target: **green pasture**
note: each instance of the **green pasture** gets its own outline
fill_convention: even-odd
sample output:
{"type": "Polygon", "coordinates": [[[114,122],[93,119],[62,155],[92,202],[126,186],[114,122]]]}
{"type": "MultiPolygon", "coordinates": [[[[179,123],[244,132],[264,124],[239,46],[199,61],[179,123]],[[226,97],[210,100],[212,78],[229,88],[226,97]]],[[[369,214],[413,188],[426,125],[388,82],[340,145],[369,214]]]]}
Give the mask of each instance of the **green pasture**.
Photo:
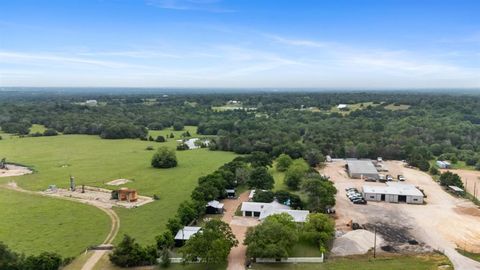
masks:
{"type": "MultiPolygon", "coordinates": [[[[197,178],[212,172],[220,166],[234,158],[235,154],[228,152],[211,151],[204,149],[177,151],[178,167],[170,169],[155,169],[150,166],[150,160],[154,152],[146,150],[147,146],[159,147],[164,146],[175,148],[178,143],[176,141],[184,131],[163,130],[150,132],[152,136],[174,133],[175,138],[163,143],[128,139],[116,140],[103,140],[97,136],[81,135],[63,135],[51,137],[28,137],[22,138],[1,134],[4,139],[0,141],[0,157],[6,157],[8,161],[19,163],[29,166],[35,170],[35,174],[16,177],[0,178],[0,184],[14,180],[23,188],[36,191],[43,190],[52,184],[65,188],[69,186],[69,175],[74,176],[77,187],[82,184],[113,189],[118,187],[106,185],[109,181],[120,178],[126,178],[134,181],[123,186],[137,189],[140,195],[153,196],[154,193],[161,198],[157,201],[134,209],[115,208],[120,218],[120,231],[116,240],[119,241],[124,233],[129,234],[143,244],[154,242],[154,236],[163,231],[168,218],[173,217],[180,203],[189,197],[191,192],[197,184],[197,178]]],[[[62,230],[59,237],[80,232],[82,229],[81,225],[69,223],[62,230]]],[[[17,230],[30,230],[31,223],[39,222],[36,217],[16,225],[17,230]]],[[[72,210],[76,213],[76,219],[89,221],[93,220],[85,212],[72,210]]],[[[32,231],[40,241],[50,242],[48,235],[32,231]]],[[[82,250],[87,246],[81,242],[74,242],[71,250],[82,250]]],[[[86,207],[99,211],[92,207],[72,203],[71,209],[86,207]]],[[[30,216],[29,208],[21,208],[15,212],[24,211],[21,215],[30,216]]],[[[109,228],[98,227],[102,233],[100,239],[107,233],[109,228]]],[[[40,246],[31,245],[23,249],[39,250],[40,246]]],[[[193,136],[195,136],[195,127],[186,127],[193,136]]],[[[10,243],[16,240],[15,234],[10,234],[10,243]]],[[[28,245],[20,241],[16,247],[22,249],[22,243],[28,245]]],[[[11,219],[8,214],[15,214],[8,211],[6,219],[11,219]]],[[[43,198],[48,201],[58,201],[53,199],[43,198]]],[[[32,198],[32,203],[36,202],[38,198],[32,198]]],[[[85,241],[93,245],[96,241],[85,241]]],[[[6,196],[0,192],[0,199],[6,196]]],[[[90,240],[87,236],[83,240],[90,240]]],[[[53,245],[59,244],[56,240],[53,245]]],[[[46,213],[51,214],[49,209],[46,213]]]]}
{"type": "Polygon", "coordinates": [[[64,200],[48,198],[38,195],[33,195],[5,189],[0,189],[0,239],[12,249],[18,252],[23,252],[27,254],[37,254],[43,251],[56,252],[66,257],[77,256],[89,246],[102,243],[110,229],[110,218],[100,210],[90,206],[64,200]]]}

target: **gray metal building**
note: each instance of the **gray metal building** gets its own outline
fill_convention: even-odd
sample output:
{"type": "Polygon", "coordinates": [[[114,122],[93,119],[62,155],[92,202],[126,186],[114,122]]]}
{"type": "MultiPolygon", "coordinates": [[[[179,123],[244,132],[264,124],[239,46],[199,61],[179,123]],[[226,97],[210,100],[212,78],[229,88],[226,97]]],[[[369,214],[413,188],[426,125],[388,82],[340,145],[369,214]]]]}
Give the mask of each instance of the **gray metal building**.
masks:
{"type": "Polygon", "coordinates": [[[347,160],[347,165],[348,173],[351,178],[356,178],[360,179],[371,178],[377,180],[379,179],[379,174],[377,170],[371,160],[347,160]]]}
{"type": "Polygon", "coordinates": [[[423,204],[424,195],[419,189],[412,185],[404,184],[392,183],[388,183],[384,186],[363,186],[363,191],[364,199],[368,201],[382,201],[394,203],[403,202],[410,204],[423,204]]]}

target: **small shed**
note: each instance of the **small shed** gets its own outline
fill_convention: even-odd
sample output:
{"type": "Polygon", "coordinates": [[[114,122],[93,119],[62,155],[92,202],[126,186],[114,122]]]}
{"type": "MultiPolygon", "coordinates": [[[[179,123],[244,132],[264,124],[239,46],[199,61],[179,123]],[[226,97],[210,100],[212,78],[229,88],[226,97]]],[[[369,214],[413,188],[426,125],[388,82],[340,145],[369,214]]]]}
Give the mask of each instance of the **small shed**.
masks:
{"type": "Polygon", "coordinates": [[[452,185],[447,187],[454,193],[458,195],[464,195],[465,191],[463,189],[456,186],[454,186],[452,185]]]}
{"type": "Polygon", "coordinates": [[[225,190],[227,198],[236,198],[236,193],[235,189],[227,189],[225,190]]]}
{"type": "Polygon", "coordinates": [[[181,246],[195,234],[199,232],[201,229],[201,227],[189,226],[185,226],[184,228],[180,229],[177,233],[174,238],[176,247],[177,246],[181,246]]]}
{"type": "Polygon", "coordinates": [[[436,161],[437,168],[438,167],[441,169],[447,169],[451,168],[451,166],[450,162],[446,161],[442,161],[438,160],[439,161],[436,161]]]}
{"type": "Polygon", "coordinates": [[[219,202],[220,201],[213,200],[209,202],[208,202],[206,206],[206,213],[209,214],[223,214],[224,208],[223,210],[224,204],[219,202]]]}
{"type": "Polygon", "coordinates": [[[117,199],[121,201],[133,202],[137,201],[138,197],[138,194],[136,190],[135,189],[131,189],[124,187],[125,188],[121,188],[112,192],[112,199],[117,199]]]}

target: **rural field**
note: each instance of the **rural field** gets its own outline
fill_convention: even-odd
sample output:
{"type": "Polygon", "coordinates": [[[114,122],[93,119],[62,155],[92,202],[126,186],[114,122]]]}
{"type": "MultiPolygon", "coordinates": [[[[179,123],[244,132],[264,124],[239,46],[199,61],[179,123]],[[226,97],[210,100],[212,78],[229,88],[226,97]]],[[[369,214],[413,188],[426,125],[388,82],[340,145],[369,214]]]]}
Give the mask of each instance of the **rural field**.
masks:
{"type": "MultiPolygon", "coordinates": [[[[137,189],[140,195],[152,196],[157,195],[160,199],[144,206],[132,209],[114,208],[121,220],[120,230],[117,238],[117,242],[123,234],[127,233],[143,244],[153,244],[155,236],[163,230],[167,219],[174,215],[180,203],[189,197],[191,192],[196,185],[198,177],[208,174],[223,164],[233,159],[236,155],[229,152],[211,151],[205,149],[177,151],[179,166],[172,169],[155,169],[150,166],[150,160],[154,151],[146,151],[147,146],[159,147],[165,145],[173,148],[177,145],[176,141],[184,131],[174,131],[167,129],[160,131],[152,131],[152,136],[174,133],[176,138],[163,143],[127,139],[117,140],[102,140],[98,136],[82,135],[63,135],[51,137],[30,137],[22,138],[1,134],[3,138],[0,142],[0,157],[6,157],[8,161],[24,164],[34,169],[35,173],[26,176],[0,178],[0,184],[6,184],[11,181],[15,181],[22,188],[35,191],[43,191],[53,184],[63,188],[69,187],[69,175],[75,176],[76,185],[98,186],[111,189],[115,188],[104,183],[120,178],[125,178],[133,181],[123,186],[137,189]]],[[[2,239],[17,250],[33,253],[37,253],[47,246],[65,256],[76,256],[88,246],[101,243],[108,232],[110,226],[108,216],[93,207],[77,203],[43,197],[32,199],[31,195],[1,189],[0,200],[5,208],[8,202],[16,202],[15,211],[3,211],[0,223],[15,227],[17,234],[5,233],[12,230],[0,231],[2,239]],[[32,245],[29,240],[34,236],[41,245],[32,245]],[[71,236],[78,240],[67,243],[59,239],[70,239],[71,236]],[[79,221],[72,223],[72,218],[79,221]]],[[[196,136],[195,127],[186,127],[192,136],[196,136]]]]}

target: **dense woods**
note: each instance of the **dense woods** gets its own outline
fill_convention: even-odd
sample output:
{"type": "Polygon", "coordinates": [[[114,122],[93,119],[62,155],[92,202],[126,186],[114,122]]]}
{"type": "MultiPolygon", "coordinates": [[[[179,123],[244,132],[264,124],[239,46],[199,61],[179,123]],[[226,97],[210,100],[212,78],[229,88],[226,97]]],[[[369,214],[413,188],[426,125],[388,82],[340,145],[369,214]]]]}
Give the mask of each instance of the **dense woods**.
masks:
{"type": "Polygon", "coordinates": [[[326,154],[335,157],[383,157],[387,159],[405,159],[427,171],[425,161],[435,158],[464,161],[471,165],[478,164],[480,145],[480,97],[475,95],[448,95],[437,93],[365,92],[339,93],[243,93],[221,94],[192,93],[154,94],[120,94],[116,95],[98,94],[71,94],[47,93],[42,96],[20,91],[5,93],[0,108],[0,125],[4,132],[26,135],[31,124],[41,124],[48,128],[50,134],[54,131],[65,134],[94,134],[106,139],[129,138],[147,139],[147,128],[158,130],[169,126],[179,131],[186,125],[197,125],[199,134],[218,136],[209,147],[213,150],[222,150],[245,154],[258,151],[274,156],[284,153],[293,158],[305,157],[309,163],[319,162],[326,154]],[[235,100],[249,110],[214,110],[219,106],[224,106],[230,100],[235,100]],[[81,103],[87,99],[97,99],[99,106],[86,106],[81,103]],[[333,110],[338,104],[348,104],[358,109],[333,110]],[[391,109],[399,105],[406,106],[406,109],[391,109]]]}

